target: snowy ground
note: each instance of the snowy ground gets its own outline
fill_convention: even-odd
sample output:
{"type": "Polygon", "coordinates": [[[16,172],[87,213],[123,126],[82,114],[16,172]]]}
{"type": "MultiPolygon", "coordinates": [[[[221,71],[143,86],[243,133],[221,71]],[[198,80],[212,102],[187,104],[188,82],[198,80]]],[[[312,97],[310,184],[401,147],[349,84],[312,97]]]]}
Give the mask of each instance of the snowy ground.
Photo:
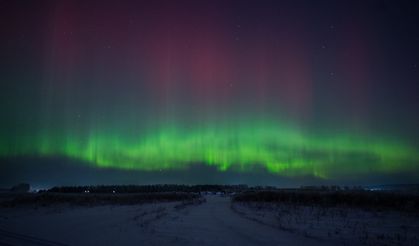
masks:
{"type": "Polygon", "coordinates": [[[137,205],[108,205],[92,207],[86,207],[63,205],[56,205],[48,207],[36,207],[0,208],[0,245],[328,245],[328,241],[309,237],[261,223],[246,217],[232,209],[230,198],[211,195],[205,197],[206,203],[185,204],[181,202],[161,203],[137,205]]]}
{"type": "Polygon", "coordinates": [[[331,242],[337,245],[418,245],[419,235],[419,215],[415,214],[410,214],[398,211],[375,211],[356,208],[343,208],[335,207],[328,208],[317,206],[302,206],[270,203],[254,202],[236,202],[231,206],[234,211],[249,219],[272,227],[291,232],[310,238],[314,238],[331,242]]]}

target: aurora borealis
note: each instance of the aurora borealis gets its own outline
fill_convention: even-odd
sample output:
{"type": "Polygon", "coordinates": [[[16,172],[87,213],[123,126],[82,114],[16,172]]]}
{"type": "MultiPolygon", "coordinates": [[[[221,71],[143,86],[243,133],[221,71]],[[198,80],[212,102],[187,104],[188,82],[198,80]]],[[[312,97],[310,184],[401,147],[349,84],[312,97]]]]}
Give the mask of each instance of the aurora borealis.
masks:
{"type": "MultiPolygon", "coordinates": [[[[178,171],[187,176],[191,166],[210,167],[221,173],[251,173],[261,169],[279,179],[309,177],[337,182],[351,176],[351,182],[368,182],[369,176],[402,177],[400,182],[410,182],[419,177],[419,96],[419,17],[418,5],[413,2],[369,1],[26,1],[2,1],[0,5],[2,21],[0,25],[1,41],[0,154],[3,175],[7,176],[11,159],[25,157],[38,158],[37,165],[45,158],[68,158],[99,171],[105,169],[132,172],[164,172],[178,171]]],[[[263,176],[255,176],[255,183],[264,184],[263,176]]],[[[11,175],[18,180],[20,176],[18,167],[11,175]]]]}

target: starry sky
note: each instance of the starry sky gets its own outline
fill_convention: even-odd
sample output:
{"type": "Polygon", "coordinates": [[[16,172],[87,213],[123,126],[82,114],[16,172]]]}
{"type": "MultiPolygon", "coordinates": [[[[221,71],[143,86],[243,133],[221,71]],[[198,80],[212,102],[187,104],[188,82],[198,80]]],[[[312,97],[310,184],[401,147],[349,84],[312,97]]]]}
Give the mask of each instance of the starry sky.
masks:
{"type": "Polygon", "coordinates": [[[295,186],[306,184],[349,184],[412,183],[419,179],[419,5],[417,1],[255,1],[188,1],[184,0],[174,1],[0,1],[0,186],[25,181],[37,186],[118,183],[183,183],[187,184],[208,183],[295,186]]]}

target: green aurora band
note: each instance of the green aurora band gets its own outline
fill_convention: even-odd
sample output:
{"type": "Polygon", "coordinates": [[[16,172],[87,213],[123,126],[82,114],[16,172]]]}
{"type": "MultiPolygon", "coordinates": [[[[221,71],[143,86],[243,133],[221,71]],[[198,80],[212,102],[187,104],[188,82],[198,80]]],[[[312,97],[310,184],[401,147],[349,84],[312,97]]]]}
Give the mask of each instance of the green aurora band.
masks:
{"type": "Polygon", "coordinates": [[[269,173],[293,177],[293,176],[310,175],[326,179],[335,178],[348,175],[368,174],[372,172],[379,174],[391,174],[399,172],[408,172],[417,170],[417,163],[419,159],[416,149],[405,143],[369,137],[363,137],[352,134],[311,134],[275,121],[240,123],[234,125],[208,124],[201,127],[192,128],[173,127],[156,129],[150,133],[141,135],[113,134],[107,131],[99,132],[91,132],[87,137],[82,138],[76,134],[47,134],[28,137],[15,137],[13,141],[1,141],[0,156],[6,157],[17,156],[38,156],[42,157],[57,156],[62,156],[84,161],[92,165],[102,168],[114,168],[118,169],[152,171],[179,169],[186,169],[192,165],[197,163],[216,167],[220,171],[233,170],[241,172],[250,172],[257,167],[266,169],[269,173]]]}

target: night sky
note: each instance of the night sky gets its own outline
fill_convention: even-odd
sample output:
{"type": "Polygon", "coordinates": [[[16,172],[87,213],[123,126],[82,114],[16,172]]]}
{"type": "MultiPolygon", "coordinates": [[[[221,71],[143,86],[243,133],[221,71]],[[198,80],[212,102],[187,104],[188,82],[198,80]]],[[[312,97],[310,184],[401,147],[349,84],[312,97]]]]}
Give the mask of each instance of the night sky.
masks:
{"type": "Polygon", "coordinates": [[[0,185],[5,186],[24,181],[36,186],[94,184],[207,183],[297,186],[304,184],[359,184],[412,183],[419,179],[419,1],[205,1],[0,1],[0,185]]]}

